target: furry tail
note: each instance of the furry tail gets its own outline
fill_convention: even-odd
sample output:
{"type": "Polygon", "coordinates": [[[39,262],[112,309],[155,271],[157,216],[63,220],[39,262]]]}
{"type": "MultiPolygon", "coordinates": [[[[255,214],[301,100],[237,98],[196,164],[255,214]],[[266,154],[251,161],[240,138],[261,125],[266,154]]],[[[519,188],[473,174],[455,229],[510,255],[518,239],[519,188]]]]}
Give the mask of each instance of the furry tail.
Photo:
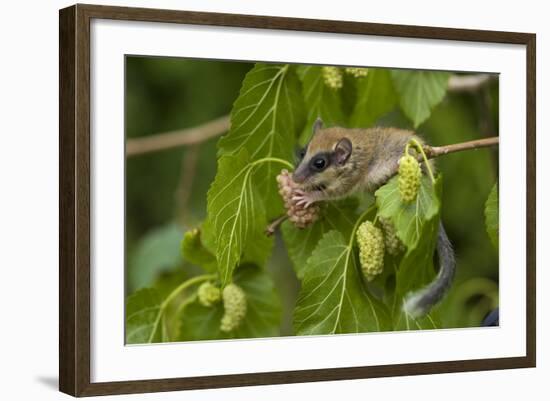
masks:
{"type": "Polygon", "coordinates": [[[407,296],[403,306],[404,311],[412,317],[420,317],[428,313],[434,305],[441,301],[444,296],[447,292],[452,282],[455,272],[455,258],[453,249],[443,225],[440,221],[437,242],[437,250],[440,268],[436,278],[424,288],[407,296]]]}

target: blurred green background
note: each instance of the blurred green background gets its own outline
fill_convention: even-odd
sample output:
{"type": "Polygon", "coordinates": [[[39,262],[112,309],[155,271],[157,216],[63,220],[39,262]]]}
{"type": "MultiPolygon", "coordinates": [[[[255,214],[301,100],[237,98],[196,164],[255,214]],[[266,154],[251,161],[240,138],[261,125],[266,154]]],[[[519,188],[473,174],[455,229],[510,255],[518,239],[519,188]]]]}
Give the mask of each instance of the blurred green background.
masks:
{"type": "MultiPolygon", "coordinates": [[[[216,173],[216,137],[200,144],[127,157],[126,169],[126,295],[140,288],[153,286],[166,294],[185,278],[184,271],[193,273],[193,266],[184,266],[179,250],[183,233],[204,219],[206,210],[206,193],[216,173]]],[[[457,255],[457,277],[450,294],[440,307],[444,327],[478,326],[485,315],[498,304],[498,253],[491,244],[485,230],[484,215],[485,201],[498,176],[498,151],[485,149],[452,154],[438,159],[438,168],[444,175],[443,220],[457,255]]],[[[126,135],[129,139],[197,126],[229,113],[245,74],[254,65],[250,63],[128,56],[126,60],[126,135]]],[[[417,131],[432,145],[444,145],[498,134],[498,80],[493,80],[488,86],[471,93],[449,93],[417,131]]],[[[278,238],[269,267],[283,301],[282,335],[291,335],[291,316],[299,285],[295,277],[282,242],[278,238]]],[[[377,124],[412,129],[411,124],[397,108],[379,120],[377,124]]]]}

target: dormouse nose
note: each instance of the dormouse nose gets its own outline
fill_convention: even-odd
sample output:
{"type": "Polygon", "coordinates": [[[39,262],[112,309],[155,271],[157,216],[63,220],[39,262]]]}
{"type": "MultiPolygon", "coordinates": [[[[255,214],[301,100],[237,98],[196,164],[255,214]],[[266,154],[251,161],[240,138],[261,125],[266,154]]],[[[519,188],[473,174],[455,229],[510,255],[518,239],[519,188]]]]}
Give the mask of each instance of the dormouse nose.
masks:
{"type": "Polygon", "coordinates": [[[292,177],[293,181],[300,184],[302,183],[306,180],[307,176],[307,170],[301,165],[293,172],[292,177]]]}

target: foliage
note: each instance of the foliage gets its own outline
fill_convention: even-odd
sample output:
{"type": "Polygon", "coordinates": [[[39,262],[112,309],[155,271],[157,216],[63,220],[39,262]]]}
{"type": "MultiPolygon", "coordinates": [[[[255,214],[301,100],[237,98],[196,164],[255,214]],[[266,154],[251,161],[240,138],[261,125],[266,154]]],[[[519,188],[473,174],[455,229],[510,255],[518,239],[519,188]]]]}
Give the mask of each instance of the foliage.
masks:
{"type": "Polygon", "coordinates": [[[307,111],[307,120],[300,138],[300,143],[305,144],[311,135],[311,128],[317,118],[320,118],[329,126],[341,124],[346,118],[343,101],[339,92],[330,88],[324,83],[322,73],[322,67],[316,66],[299,66],[298,71],[302,81],[302,89],[303,97],[307,111]]]}
{"type": "Polygon", "coordinates": [[[129,268],[131,273],[128,276],[129,280],[128,285],[133,289],[138,289],[143,287],[164,271],[169,270],[174,266],[180,264],[181,260],[178,250],[178,245],[181,240],[182,232],[181,228],[172,223],[162,226],[151,231],[139,241],[135,251],[130,257],[130,263],[129,268]]]}
{"type": "Polygon", "coordinates": [[[249,163],[249,159],[246,149],[242,149],[236,156],[226,155],[221,157],[216,178],[208,194],[208,216],[203,227],[204,240],[208,248],[214,250],[218,264],[222,286],[231,281],[233,271],[242,259],[260,264],[265,263],[271,247],[271,242],[263,233],[267,223],[264,203],[260,199],[259,192],[253,181],[253,164],[249,163]]]}
{"type": "MultiPolygon", "coordinates": [[[[218,144],[219,156],[230,155],[237,155],[243,149],[247,150],[248,162],[253,162],[263,158],[270,157],[290,160],[293,154],[295,139],[298,131],[303,125],[304,113],[299,83],[294,70],[288,65],[275,65],[257,64],[247,75],[243,83],[239,96],[236,101],[231,112],[231,128],[228,134],[221,138],[218,144]]],[[[264,163],[256,168],[254,187],[260,194],[264,195],[263,201],[268,219],[280,213],[282,202],[277,193],[277,187],[272,184],[281,168],[271,163],[264,163]]],[[[223,165],[220,159],[217,176],[236,171],[229,164],[223,165]]],[[[216,193],[211,189],[208,194],[216,193]]]]}
{"type": "Polygon", "coordinates": [[[160,318],[161,300],[158,292],[154,289],[144,288],[131,295],[127,300],[126,305],[126,339],[128,343],[146,343],[157,342],[161,340],[160,318]]]}
{"type": "Polygon", "coordinates": [[[499,243],[499,227],[498,190],[497,184],[495,184],[491,190],[485,205],[485,215],[487,230],[489,236],[494,246],[498,249],[499,243]]]}
{"type": "Polygon", "coordinates": [[[448,80],[450,75],[444,72],[418,71],[392,70],[392,76],[395,87],[400,96],[400,105],[404,112],[413,122],[415,128],[417,127],[429,117],[432,110],[443,98],[445,94],[448,80]]]}
{"type": "Polygon", "coordinates": [[[376,192],[376,200],[379,210],[379,216],[390,219],[394,226],[398,237],[406,247],[406,251],[394,272],[395,291],[391,295],[392,314],[399,327],[400,320],[404,319],[408,322],[408,317],[403,315],[399,307],[407,294],[422,287],[431,281],[435,274],[433,263],[433,258],[438,232],[442,185],[442,177],[438,177],[434,184],[428,177],[423,176],[419,192],[416,201],[412,203],[404,202],[399,195],[398,184],[398,177],[394,178],[376,192]]]}
{"type": "Polygon", "coordinates": [[[201,232],[199,228],[195,228],[185,233],[185,234],[181,243],[181,256],[186,260],[195,265],[200,266],[209,272],[215,272],[217,268],[217,261],[213,254],[208,250],[207,250],[202,242],[201,236],[201,232]]]}
{"type": "Polygon", "coordinates": [[[302,287],[295,310],[294,321],[295,330],[297,335],[355,333],[387,330],[391,327],[388,313],[385,306],[371,295],[363,286],[357,263],[357,257],[354,251],[353,242],[345,239],[343,235],[337,231],[331,230],[323,236],[306,264],[302,287]]]}
{"type": "Polygon", "coordinates": [[[268,274],[263,270],[253,265],[242,265],[235,273],[234,281],[245,291],[247,299],[247,309],[245,320],[236,331],[228,333],[219,329],[224,310],[223,305],[219,303],[213,307],[206,307],[195,301],[188,305],[181,316],[179,336],[178,340],[194,340],[236,338],[272,337],[279,335],[279,331],[281,315],[281,305],[280,300],[275,290],[273,282],[268,274]]]}
{"type": "Polygon", "coordinates": [[[322,236],[330,230],[336,230],[342,233],[347,237],[351,235],[354,224],[357,217],[356,210],[358,204],[355,199],[342,200],[344,201],[333,202],[323,206],[320,219],[306,230],[299,229],[287,221],[282,226],[283,237],[296,274],[299,279],[303,278],[305,267],[308,260],[322,236]]]}
{"type": "MultiPolygon", "coordinates": [[[[208,192],[206,197],[202,189],[193,194],[193,204],[206,205],[205,214],[196,216],[183,233],[179,230],[177,246],[168,226],[166,236],[149,234],[141,243],[160,241],[163,245],[146,247],[154,257],[136,247],[137,260],[130,271],[131,291],[146,286],[127,297],[127,343],[224,339],[279,336],[287,315],[295,335],[356,333],[378,331],[432,329],[461,324],[477,325],[472,319],[449,320],[443,310],[466,312],[455,305],[443,305],[422,318],[414,319],[401,310],[403,300],[411,292],[423,287],[434,278],[436,271],[433,260],[440,221],[444,212],[443,176],[452,183],[464,183],[457,172],[423,174],[415,201],[405,203],[400,197],[397,177],[392,178],[370,198],[356,197],[321,205],[320,219],[306,229],[299,229],[287,221],[282,224],[278,245],[264,233],[268,223],[285,212],[275,178],[282,168],[292,169],[295,148],[308,142],[314,120],[320,116],[328,126],[365,127],[376,124],[422,128],[430,135],[439,121],[437,116],[448,111],[449,106],[443,99],[455,102],[459,99],[447,93],[448,72],[390,70],[371,67],[357,75],[332,67],[342,78],[338,85],[328,86],[321,66],[302,66],[256,63],[246,74],[230,110],[231,130],[217,141],[217,153],[209,151],[213,162],[205,174],[208,192]],[[403,247],[402,253],[384,255],[384,271],[369,283],[361,276],[358,251],[355,239],[357,227],[366,220],[380,227],[380,218],[392,224],[403,247]],[[196,298],[200,283],[209,283],[222,289],[233,282],[246,294],[246,316],[232,332],[221,331],[220,325],[224,312],[223,301],[206,306],[196,298]],[[168,291],[160,292],[153,279],[163,269],[174,273],[184,271],[185,277],[168,291]],[[270,270],[270,260],[278,260],[277,252],[286,252],[294,271],[281,274],[281,264],[270,270]],[[284,284],[281,277],[293,277],[284,284]]],[[[498,196],[495,184],[485,204],[486,236],[498,247],[498,196]]],[[[451,108],[470,117],[471,111],[461,105],[451,108]]],[[[437,130],[441,142],[448,142],[443,130],[437,130]]],[[[487,179],[479,184],[487,188],[487,179]]]]}
{"type": "Polygon", "coordinates": [[[357,127],[368,127],[373,125],[379,117],[389,112],[395,107],[397,100],[394,88],[391,81],[390,71],[383,69],[377,69],[371,68],[366,78],[357,80],[357,99],[351,117],[350,125],[357,127]]]}

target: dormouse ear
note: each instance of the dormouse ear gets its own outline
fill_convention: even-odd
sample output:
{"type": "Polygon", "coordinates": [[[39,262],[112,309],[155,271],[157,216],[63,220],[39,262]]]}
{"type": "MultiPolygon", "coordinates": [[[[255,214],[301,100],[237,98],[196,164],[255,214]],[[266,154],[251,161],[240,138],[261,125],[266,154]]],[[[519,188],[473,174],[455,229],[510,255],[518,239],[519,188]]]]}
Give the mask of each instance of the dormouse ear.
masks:
{"type": "Polygon", "coordinates": [[[343,138],[338,141],[335,147],[334,152],[334,162],[338,165],[344,165],[349,158],[352,152],[352,145],[351,141],[347,138],[343,138]]]}
{"type": "Polygon", "coordinates": [[[318,116],[313,125],[312,131],[314,135],[318,130],[319,130],[323,128],[323,122],[321,118],[319,117],[318,116]]]}

